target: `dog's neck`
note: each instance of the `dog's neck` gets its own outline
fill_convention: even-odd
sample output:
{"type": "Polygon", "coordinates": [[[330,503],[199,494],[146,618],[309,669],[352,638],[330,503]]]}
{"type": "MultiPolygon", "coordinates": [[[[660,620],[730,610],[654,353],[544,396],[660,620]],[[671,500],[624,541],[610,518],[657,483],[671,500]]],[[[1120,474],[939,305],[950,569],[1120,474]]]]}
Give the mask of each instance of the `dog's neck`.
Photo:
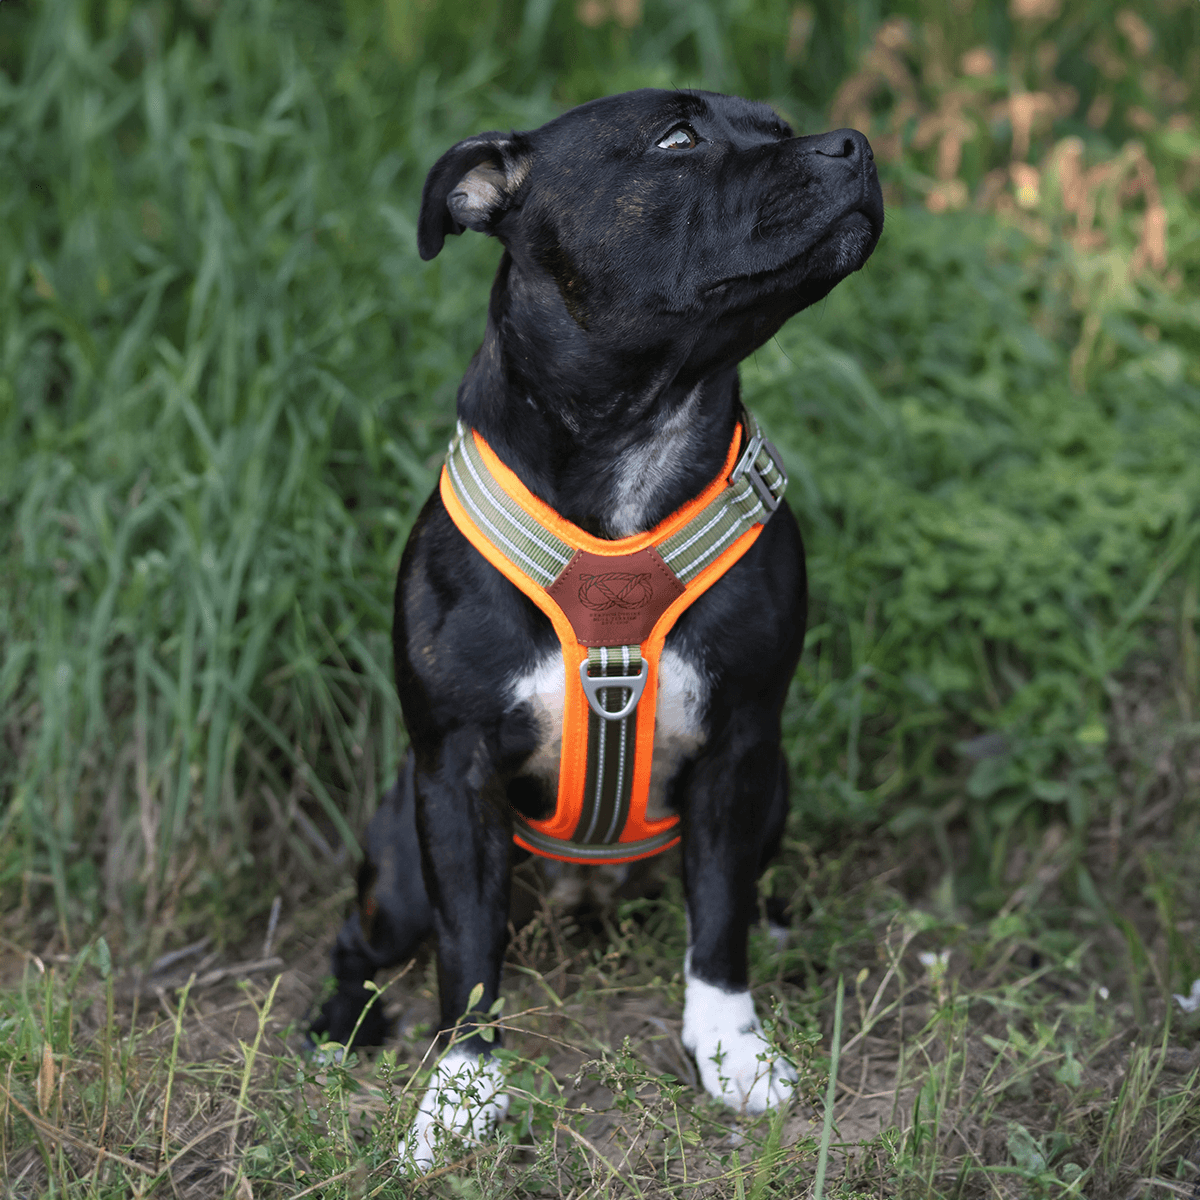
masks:
{"type": "Polygon", "coordinates": [[[649,529],[700,493],[715,477],[725,459],[740,410],[737,370],[734,366],[686,385],[668,377],[665,369],[656,378],[612,380],[611,374],[589,370],[585,363],[569,375],[511,370],[489,321],[488,333],[459,390],[458,417],[477,431],[531,491],[569,521],[597,536],[616,539],[649,529]]]}

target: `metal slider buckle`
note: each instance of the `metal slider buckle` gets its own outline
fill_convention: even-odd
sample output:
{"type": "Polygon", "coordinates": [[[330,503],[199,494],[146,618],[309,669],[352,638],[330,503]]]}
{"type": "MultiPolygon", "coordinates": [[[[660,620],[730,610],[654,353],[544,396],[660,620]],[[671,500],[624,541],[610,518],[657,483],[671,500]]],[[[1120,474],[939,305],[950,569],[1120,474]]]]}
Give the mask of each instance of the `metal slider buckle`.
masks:
{"type": "Polygon", "coordinates": [[[788,479],[787,474],[777,450],[771,442],[759,431],[751,437],[745,450],[729,476],[729,482],[734,485],[745,473],[759,497],[768,515],[772,514],[780,504],[788,479]],[[756,463],[757,455],[764,449],[780,475],[779,492],[777,496],[767,484],[756,463]]]}
{"type": "Polygon", "coordinates": [[[648,673],[648,661],[641,657],[639,674],[635,676],[589,676],[588,671],[589,661],[585,658],[580,664],[580,673],[581,681],[589,706],[597,715],[606,720],[617,721],[622,720],[632,714],[640,699],[645,686],[648,673]],[[628,689],[631,693],[629,699],[619,711],[611,712],[604,708],[599,696],[599,692],[614,687],[628,689]]]}

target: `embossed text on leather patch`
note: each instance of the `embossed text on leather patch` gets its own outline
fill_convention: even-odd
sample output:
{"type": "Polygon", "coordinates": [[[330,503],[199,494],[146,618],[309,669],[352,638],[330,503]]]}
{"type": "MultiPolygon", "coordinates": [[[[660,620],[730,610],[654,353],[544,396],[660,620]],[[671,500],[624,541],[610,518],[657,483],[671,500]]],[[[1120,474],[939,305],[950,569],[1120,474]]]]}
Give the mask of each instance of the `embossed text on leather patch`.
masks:
{"type": "Polygon", "coordinates": [[[652,546],[633,553],[614,556],[599,555],[580,549],[546,591],[558,604],[571,623],[579,643],[586,646],[610,646],[640,644],[648,637],[658,619],[674,600],[684,592],[685,588],[652,546]]]}

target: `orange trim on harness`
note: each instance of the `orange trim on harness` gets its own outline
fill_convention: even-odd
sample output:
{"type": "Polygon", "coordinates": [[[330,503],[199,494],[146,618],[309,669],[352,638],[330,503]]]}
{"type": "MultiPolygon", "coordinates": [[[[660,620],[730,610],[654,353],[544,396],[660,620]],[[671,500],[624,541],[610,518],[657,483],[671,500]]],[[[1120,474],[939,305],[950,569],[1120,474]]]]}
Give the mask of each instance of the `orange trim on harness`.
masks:
{"type": "MultiPolygon", "coordinates": [[[[659,837],[679,824],[678,814],[654,821],[646,817],[653,752],[660,661],[665,639],[681,613],[713,584],[750,548],[764,527],[760,522],[738,536],[707,566],[682,587],[682,591],[657,619],[640,649],[648,664],[646,683],[636,709],[635,753],[628,814],[617,842],[600,856],[584,854],[571,839],[583,812],[588,750],[588,703],[580,679],[580,665],[588,658],[588,648],[579,642],[574,626],[553,596],[512,561],[481,530],[456,495],[445,466],[439,484],[441,497],[452,520],[480,554],[547,615],[561,644],[565,675],[562,738],[557,799],[554,814],[542,820],[521,819],[535,832],[562,845],[562,850],[533,844],[516,830],[514,841],[533,853],[573,863],[624,863],[661,852],[678,843],[679,835],[652,848],[620,855],[619,845],[659,837]]],[[[529,491],[476,431],[468,430],[462,436],[470,437],[496,483],[514,504],[574,550],[607,557],[625,556],[650,547],[657,547],[691,521],[726,489],[743,441],[743,427],[739,421],[721,472],[699,495],[650,530],[617,540],[600,539],[573,525],[529,491]]]]}

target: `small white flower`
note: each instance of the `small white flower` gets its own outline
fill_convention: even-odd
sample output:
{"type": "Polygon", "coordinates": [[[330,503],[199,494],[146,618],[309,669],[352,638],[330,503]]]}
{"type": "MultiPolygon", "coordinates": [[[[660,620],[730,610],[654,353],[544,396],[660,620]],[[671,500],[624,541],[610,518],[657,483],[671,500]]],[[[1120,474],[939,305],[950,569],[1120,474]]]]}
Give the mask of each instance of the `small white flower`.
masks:
{"type": "Polygon", "coordinates": [[[1200,977],[1192,982],[1189,996],[1173,994],[1173,998],[1178,1002],[1182,1010],[1187,1013],[1192,1013],[1200,1010],[1200,977]]]}
{"type": "Polygon", "coordinates": [[[1109,989],[1105,986],[1100,986],[1098,989],[1098,995],[1103,1000],[1107,1000],[1110,994],[1109,989]]]}
{"type": "Polygon", "coordinates": [[[950,950],[928,951],[919,952],[918,958],[922,965],[931,970],[938,969],[943,970],[947,967],[950,956],[950,950]]]}

